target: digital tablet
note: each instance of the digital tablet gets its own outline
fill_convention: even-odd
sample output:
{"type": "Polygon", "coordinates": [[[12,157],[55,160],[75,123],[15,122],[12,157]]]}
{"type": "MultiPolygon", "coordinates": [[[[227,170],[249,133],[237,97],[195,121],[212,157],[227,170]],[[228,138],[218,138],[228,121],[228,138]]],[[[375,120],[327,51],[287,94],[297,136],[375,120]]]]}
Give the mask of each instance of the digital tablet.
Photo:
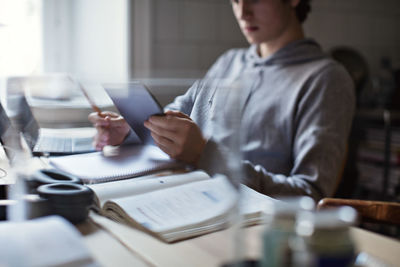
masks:
{"type": "Polygon", "coordinates": [[[151,143],[155,144],[152,138],[148,129],[144,127],[144,123],[150,116],[163,114],[163,110],[161,106],[147,88],[141,82],[130,82],[132,83],[120,84],[107,84],[103,85],[107,93],[120,113],[135,133],[140,141],[146,144],[151,143]]]}

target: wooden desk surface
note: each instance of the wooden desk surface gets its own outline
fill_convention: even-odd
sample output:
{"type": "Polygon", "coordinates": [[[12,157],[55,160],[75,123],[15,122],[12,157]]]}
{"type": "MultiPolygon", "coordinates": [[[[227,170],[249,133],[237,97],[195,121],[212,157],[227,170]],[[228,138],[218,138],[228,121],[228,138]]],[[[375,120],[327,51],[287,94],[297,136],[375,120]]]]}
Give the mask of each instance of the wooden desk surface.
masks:
{"type": "MultiPolygon", "coordinates": [[[[117,266],[121,265],[146,266],[218,266],[234,258],[232,244],[234,244],[232,230],[230,229],[171,244],[165,243],[145,233],[127,226],[117,223],[96,214],[91,214],[91,221],[78,227],[84,235],[84,239],[87,245],[99,263],[105,266],[117,266]]],[[[396,240],[357,228],[352,228],[351,233],[355,241],[358,251],[365,252],[393,266],[400,266],[400,242],[396,240]]],[[[264,226],[254,226],[245,229],[243,232],[244,242],[243,250],[246,258],[259,258],[261,249],[261,242],[260,237],[264,226]]]]}

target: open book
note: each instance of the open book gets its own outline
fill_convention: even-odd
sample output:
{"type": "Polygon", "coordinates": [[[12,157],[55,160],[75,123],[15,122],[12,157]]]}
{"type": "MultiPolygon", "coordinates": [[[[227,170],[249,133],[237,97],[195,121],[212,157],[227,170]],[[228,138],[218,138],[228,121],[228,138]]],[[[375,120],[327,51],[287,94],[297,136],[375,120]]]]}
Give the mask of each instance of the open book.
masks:
{"type": "Polygon", "coordinates": [[[77,176],[86,184],[101,183],[130,178],[145,175],[157,171],[168,169],[183,168],[183,164],[172,159],[155,145],[130,145],[111,148],[102,152],[89,153],[55,157],[50,157],[49,161],[51,165],[67,173],[77,176]]]}
{"type": "MultiPolygon", "coordinates": [[[[200,235],[224,228],[229,222],[229,214],[235,206],[237,197],[236,191],[224,176],[218,176],[212,179],[204,171],[196,171],[187,173],[164,176],[151,176],[102,184],[88,185],[95,192],[100,213],[112,219],[146,231],[155,236],[167,242],[172,242],[200,235]]],[[[247,187],[241,186],[241,202],[240,209],[244,217],[244,224],[255,224],[262,220],[262,211],[265,203],[274,200],[247,187]]]]}

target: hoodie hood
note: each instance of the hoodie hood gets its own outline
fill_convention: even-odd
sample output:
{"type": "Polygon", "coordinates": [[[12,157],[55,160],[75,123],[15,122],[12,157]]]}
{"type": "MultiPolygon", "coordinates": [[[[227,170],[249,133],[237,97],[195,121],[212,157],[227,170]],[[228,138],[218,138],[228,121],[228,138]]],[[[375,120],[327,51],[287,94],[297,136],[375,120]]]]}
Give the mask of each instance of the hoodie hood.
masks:
{"type": "Polygon", "coordinates": [[[246,55],[247,62],[253,62],[254,66],[265,65],[285,65],[298,64],[307,62],[328,57],[322,50],[318,43],[311,39],[303,39],[301,40],[295,41],[288,44],[273,54],[265,58],[260,57],[257,52],[257,45],[252,45],[249,49],[246,55]]]}

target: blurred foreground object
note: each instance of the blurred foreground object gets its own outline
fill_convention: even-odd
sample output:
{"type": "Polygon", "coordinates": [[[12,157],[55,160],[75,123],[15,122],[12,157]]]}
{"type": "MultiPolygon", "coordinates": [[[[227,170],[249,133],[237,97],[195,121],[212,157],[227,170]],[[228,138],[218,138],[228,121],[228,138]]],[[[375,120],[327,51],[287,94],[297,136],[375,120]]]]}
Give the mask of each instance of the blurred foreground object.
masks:
{"type": "Polygon", "coordinates": [[[15,223],[7,222],[0,223],[0,259],[1,265],[8,266],[98,266],[92,258],[89,251],[85,246],[79,233],[70,223],[58,216],[49,217],[22,222],[15,223]]]}

